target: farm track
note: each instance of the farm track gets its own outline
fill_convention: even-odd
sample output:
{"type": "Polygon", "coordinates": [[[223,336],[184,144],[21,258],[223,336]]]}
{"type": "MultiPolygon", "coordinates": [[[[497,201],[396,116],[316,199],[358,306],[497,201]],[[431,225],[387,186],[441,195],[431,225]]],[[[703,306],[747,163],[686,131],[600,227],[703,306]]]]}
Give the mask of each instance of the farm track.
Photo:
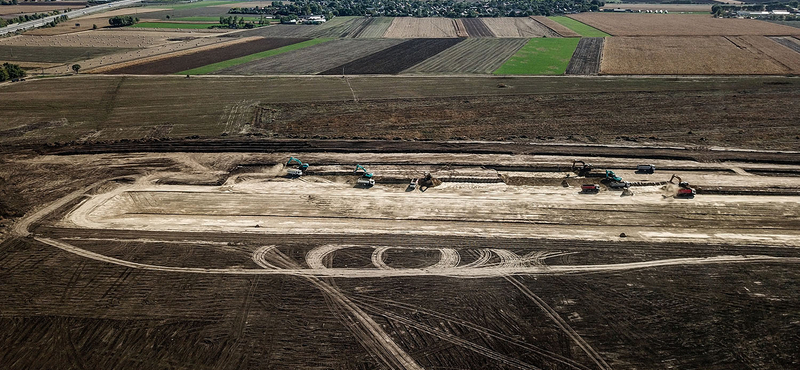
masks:
{"type": "Polygon", "coordinates": [[[466,29],[469,37],[495,37],[495,35],[489,28],[482,20],[481,18],[463,18],[461,20],[466,29]]]}
{"type": "Polygon", "coordinates": [[[182,55],[175,57],[162,59],[147,63],[138,64],[103,72],[109,74],[170,74],[179,72],[260,52],[278,48],[309,40],[302,38],[265,38],[199,52],[182,55]]]}
{"type": "Polygon", "coordinates": [[[461,42],[464,39],[412,39],[362,58],[353,61],[327,70],[320,73],[322,75],[340,75],[344,73],[348,75],[361,74],[396,74],[449,48],[461,42]]]}
{"type": "Polygon", "coordinates": [[[404,42],[399,39],[339,39],[265,58],[221,70],[214,73],[220,75],[232,74],[237,75],[282,74],[315,74],[378,52],[404,42]]]}
{"type": "Polygon", "coordinates": [[[566,70],[566,74],[571,75],[590,75],[599,74],[604,41],[604,37],[586,38],[581,38],[566,70]]]}
{"type": "Polygon", "coordinates": [[[516,53],[528,41],[524,39],[477,38],[470,38],[408,69],[403,73],[469,73],[488,74],[500,67],[505,61],[516,53]]]}

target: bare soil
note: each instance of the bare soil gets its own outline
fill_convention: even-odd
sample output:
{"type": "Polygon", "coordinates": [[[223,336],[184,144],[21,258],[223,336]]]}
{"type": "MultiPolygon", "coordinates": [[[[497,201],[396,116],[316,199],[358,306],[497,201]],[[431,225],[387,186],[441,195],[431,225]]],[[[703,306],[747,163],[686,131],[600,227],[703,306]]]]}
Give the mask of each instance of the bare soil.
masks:
{"type": "Polygon", "coordinates": [[[604,38],[599,37],[597,38],[581,38],[571,59],[566,70],[566,74],[585,75],[590,75],[600,73],[601,62],[603,53],[604,38]]]}
{"type": "Polygon", "coordinates": [[[343,64],[322,72],[319,74],[326,75],[340,75],[344,74],[349,75],[372,74],[397,74],[461,42],[464,39],[446,38],[444,39],[412,39],[361,58],[348,63],[343,64]]]}
{"type": "Polygon", "coordinates": [[[771,23],[764,21],[749,19],[714,18],[710,15],[678,14],[626,14],[604,13],[584,13],[568,15],[572,18],[615,36],[737,36],[748,35],[769,36],[796,35],[800,34],[800,29],[771,23]]]}

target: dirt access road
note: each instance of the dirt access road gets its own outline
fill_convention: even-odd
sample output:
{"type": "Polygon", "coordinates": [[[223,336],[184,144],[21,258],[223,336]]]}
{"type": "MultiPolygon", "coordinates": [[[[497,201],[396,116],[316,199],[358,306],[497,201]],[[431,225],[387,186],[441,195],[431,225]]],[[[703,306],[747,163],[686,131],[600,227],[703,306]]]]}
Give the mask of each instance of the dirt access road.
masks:
{"type": "Polygon", "coordinates": [[[11,369],[54,367],[91,368],[158,368],[167,362],[181,369],[212,365],[217,368],[425,368],[578,369],[704,367],[713,364],[729,367],[787,368],[798,361],[794,347],[800,321],[795,308],[800,303],[797,247],[800,206],[800,179],[786,161],[795,154],[771,153],[779,163],[720,160],[705,162],[662,156],[657,158],[595,157],[591,161],[597,169],[610,169],[635,185],[632,198],[605,188],[597,195],[578,195],[579,184],[600,178],[578,178],[567,170],[574,156],[423,153],[117,153],[74,155],[6,155],[0,171],[4,191],[20,202],[3,204],[25,213],[2,236],[0,247],[0,292],[4,297],[0,319],[0,355],[11,369]],[[674,199],[675,185],[663,184],[674,172],[702,191],[693,199],[674,199]],[[307,177],[285,179],[287,156],[297,156],[312,164],[307,177]],[[378,184],[370,189],[355,188],[354,163],[361,163],[374,173],[378,184]],[[444,182],[438,186],[409,192],[407,181],[428,172],[444,182]],[[635,173],[633,169],[638,162],[656,164],[656,174],[635,173]],[[775,195],[752,195],[767,188],[775,195]]]}

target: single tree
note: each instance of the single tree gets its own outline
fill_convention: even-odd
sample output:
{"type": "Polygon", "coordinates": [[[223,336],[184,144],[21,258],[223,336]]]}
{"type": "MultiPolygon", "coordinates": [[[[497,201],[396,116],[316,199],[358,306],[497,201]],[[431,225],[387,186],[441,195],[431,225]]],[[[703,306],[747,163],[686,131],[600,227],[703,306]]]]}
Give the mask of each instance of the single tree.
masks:
{"type": "Polygon", "coordinates": [[[81,68],[82,67],[78,64],[75,64],[71,66],[72,70],[76,73],[79,73],[79,71],[81,68]]]}

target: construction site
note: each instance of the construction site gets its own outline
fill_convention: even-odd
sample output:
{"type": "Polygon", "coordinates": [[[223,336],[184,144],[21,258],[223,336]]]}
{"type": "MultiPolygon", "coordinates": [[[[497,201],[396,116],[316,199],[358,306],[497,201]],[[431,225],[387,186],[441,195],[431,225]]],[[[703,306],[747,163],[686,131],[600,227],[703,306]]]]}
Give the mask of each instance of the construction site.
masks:
{"type": "Polygon", "coordinates": [[[318,151],[252,150],[228,144],[218,152],[137,152],[123,145],[67,147],[3,156],[3,195],[22,194],[21,198],[6,198],[4,210],[27,209],[22,215],[4,220],[0,258],[0,292],[4,296],[0,320],[1,362],[8,368],[140,368],[501,369],[721,368],[796,368],[800,328],[798,277],[800,234],[800,173],[795,152],[714,149],[702,151],[702,161],[692,149],[585,145],[503,147],[505,154],[486,152],[491,143],[463,143],[455,154],[442,143],[430,143],[424,152],[392,150],[363,143],[357,153],[350,142],[331,147],[318,151]]]}

